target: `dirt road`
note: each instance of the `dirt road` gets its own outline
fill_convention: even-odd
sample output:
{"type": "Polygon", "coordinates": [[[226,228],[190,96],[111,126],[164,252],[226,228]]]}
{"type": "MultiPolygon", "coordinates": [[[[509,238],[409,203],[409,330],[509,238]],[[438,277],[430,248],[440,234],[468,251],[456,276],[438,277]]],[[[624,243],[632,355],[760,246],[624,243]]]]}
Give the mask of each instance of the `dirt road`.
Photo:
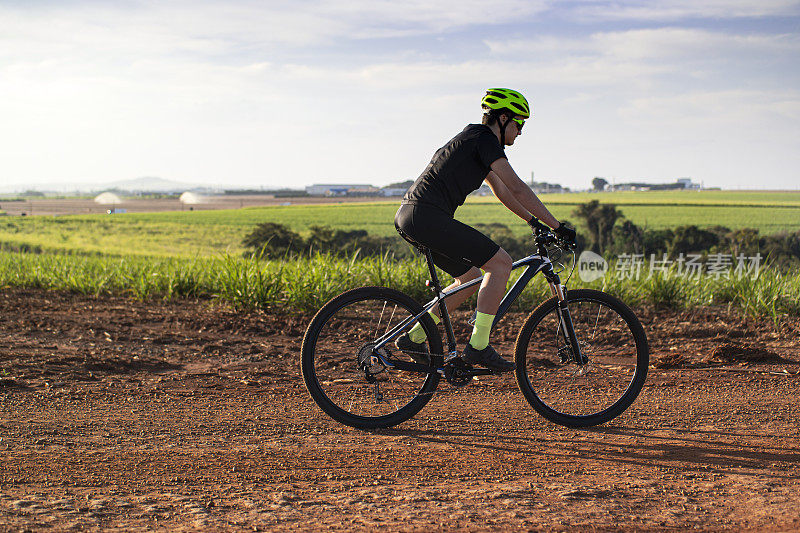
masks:
{"type": "MultiPolygon", "coordinates": [[[[640,398],[628,412],[608,425],[580,431],[554,426],[534,413],[517,390],[512,377],[485,379],[455,393],[437,395],[416,418],[392,430],[362,432],[338,425],[318,411],[298,378],[298,347],[307,318],[261,313],[239,313],[204,302],[146,302],[5,289],[0,294],[0,531],[79,530],[261,531],[317,529],[411,531],[449,530],[638,531],[717,530],[787,531],[800,529],[800,468],[798,319],[776,328],[714,310],[686,313],[640,310],[653,350],[654,366],[640,398]]],[[[512,315],[497,336],[507,353],[520,317],[512,315]]]]}

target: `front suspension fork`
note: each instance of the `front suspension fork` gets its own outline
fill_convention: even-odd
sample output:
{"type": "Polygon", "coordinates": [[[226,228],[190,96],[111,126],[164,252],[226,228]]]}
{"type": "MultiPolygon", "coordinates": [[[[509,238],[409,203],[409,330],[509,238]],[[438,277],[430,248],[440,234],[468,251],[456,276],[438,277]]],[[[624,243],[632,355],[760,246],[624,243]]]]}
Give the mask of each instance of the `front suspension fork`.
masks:
{"type": "Polygon", "coordinates": [[[558,301],[557,308],[557,312],[560,322],[560,326],[565,342],[570,348],[574,361],[580,365],[584,365],[588,363],[588,357],[581,351],[579,342],[576,335],[573,322],[569,310],[567,300],[567,292],[565,286],[557,282],[550,281],[550,285],[551,291],[558,301]]]}

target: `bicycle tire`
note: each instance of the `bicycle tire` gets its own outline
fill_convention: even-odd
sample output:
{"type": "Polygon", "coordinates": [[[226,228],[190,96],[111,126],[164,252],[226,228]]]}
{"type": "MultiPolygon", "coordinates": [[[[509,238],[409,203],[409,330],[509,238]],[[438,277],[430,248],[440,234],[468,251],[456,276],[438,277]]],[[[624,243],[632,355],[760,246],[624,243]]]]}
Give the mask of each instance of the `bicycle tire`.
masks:
{"type": "Polygon", "coordinates": [[[606,293],[590,289],[568,290],[567,298],[568,306],[582,352],[590,358],[588,364],[580,365],[570,360],[557,315],[558,300],[554,297],[541,304],[527,317],[518,335],[515,348],[516,376],[519,387],[525,398],[536,411],[552,422],[574,428],[595,426],[609,421],[620,415],[635,401],[645,382],[649,361],[649,348],[643,327],[631,309],[618,299],[606,293]]]}
{"type": "MultiPolygon", "coordinates": [[[[340,423],[360,429],[374,429],[394,426],[414,416],[427,404],[438,385],[441,376],[435,371],[420,374],[385,368],[374,376],[378,387],[368,381],[358,362],[359,353],[364,353],[368,344],[410,315],[416,315],[423,311],[421,304],[402,292],[384,287],[362,287],[345,292],[326,303],[314,316],[305,333],[302,344],[301,369],[306,388],[318,406],[329,416],[340,423]],[[389,400],[394,400],[394,409],[384,397],[378,398],[374,391],[383,386],[390,395],[389,400]]],[[[428,348],[436,363],[441,362],[442,346],[441,336],[431,317],[426,312],[420,320],[427,337],[428,348]]],[[[386,346],[395,357],[405,357],[390,344],[386,346]]]]}

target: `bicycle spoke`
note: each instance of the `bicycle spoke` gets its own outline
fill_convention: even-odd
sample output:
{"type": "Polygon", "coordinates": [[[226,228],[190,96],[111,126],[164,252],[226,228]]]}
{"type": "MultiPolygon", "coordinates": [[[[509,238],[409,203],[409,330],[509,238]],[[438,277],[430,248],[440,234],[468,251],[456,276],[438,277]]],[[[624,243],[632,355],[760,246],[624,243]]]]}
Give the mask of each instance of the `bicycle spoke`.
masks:
{"type": "Polygon", "coordinates": [[[599,322],[600,315],[602,310],[602,306],[598,303],[598,310],[597,315],[595,321],[594,327],[592,330],[592,335],[590,339],[590,341],[594,340],[594,338],[597,332],[597,326],[599,322]]]}
{"type": "Polygon", "coordinates": [[[387,322],[387,325],[383,333],[384,336],[391,328],[392,326],[392,320],[397,309],[397,306],[395,305],[392,311],[392,313],[387,322]]]}
{"type": "Polygon", "coordinates": [[[378,321],[375,327],[375,331],[372,336],[374,337],[372,338],[377,338],[378,333],[385,309],[387,303],[388,302],[384,301],[378,319],[378,321]]]}

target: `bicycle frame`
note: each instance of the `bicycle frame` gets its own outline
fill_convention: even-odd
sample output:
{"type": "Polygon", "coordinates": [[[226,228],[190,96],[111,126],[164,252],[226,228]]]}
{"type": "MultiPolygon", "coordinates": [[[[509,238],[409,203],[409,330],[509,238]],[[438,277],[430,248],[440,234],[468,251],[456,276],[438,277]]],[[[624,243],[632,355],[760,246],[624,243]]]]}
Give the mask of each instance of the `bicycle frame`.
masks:
{"type": "MultiPolygon", "coordinates": [[[[433,259],[437,253],[417,245],[427,261],[431,279],[424,284],[433,291],[433,298],[423,305],[403,292],[391,288],[368,286],[345,291],[325,304],[313,318],[303,338],[301,364],[304,383],[316,404],[334,420],[359,429],[388,428],[415,416],[430,400],[443,380],[448,387],[444,393],[461,389],[479,376],[500,376],[504,373],[484,357],[465,357],[456,343],[447,303],[452,308],[490,279],[473,269],[451,285],[451,289],[442,290],[433,259]],[[423,328],[427,339],[421,343],[406,342],[409,328],[417,324],[415,332],[423,328]],[[447,345],[443,343],[441,328],[447,330],[447,345]],[[441,312],[442,320],[425,315],[441,312]]],[[[518,386],[528,403],[546,419],[569,428],[590,427],[616,418],[630,406],[642,389],[647,373],[649,355],[646,334],[634,312],[616,297],[593,289],[566,290],[575,268],[574,243],[537,225],[533,253],[505,267],[517,270],[515,282],[503,286],[492,326],[499,330],[499,321],[510,315],[512,322],[521,322],[513,355],[518,386]],[[509,310],[533,278],[541,272],[554,296],[542,295],[541,302],[525,316],[509,310]],[[569,262],[564,254],[571,254],[572,270],[562,268],[569,262]]],[[[457,314],[457,325],[472,310],[457,314]]],[[[507,351],[505,344],[496,348],[507,351]]]]}
{"type": "MultiPolygon", "coordinates": [[[[401,334],[407,327],[416,322],[426,313],[438,305],[443,325],[445,329],[448,348],[444,359],[445,363],[457,356],[457,345],[446,303],[448,297],[481,283],[485,276],[481,276],[447,292],[443,292],[435,268],[430,250],[423,249],[431,277],[430,283],[425,283],[436,293],[436,297],[424,305],[421,313],[406,319],[379,338],[372,351],[386,367],[402,370],[415,371],[429,368],[422,364],[388,360],[381,353],[383,347],[401,334]]],[[[526,266],[526,269],[504,296],[493,321],[492,328],[494,328],[507,312],[511,305],[522,292],[535,275],[541,271],[551,285],[551,291],[559,300],[559,314],[562,328],[562,332],[566,332],[565,339],[577,352],[578,361],[583,361],[566,302],[566,291],[558,275],[553,270],[552,263],[540,246],[539,253],[530,255],[513,263],[512,271],[526,266]]]]}

